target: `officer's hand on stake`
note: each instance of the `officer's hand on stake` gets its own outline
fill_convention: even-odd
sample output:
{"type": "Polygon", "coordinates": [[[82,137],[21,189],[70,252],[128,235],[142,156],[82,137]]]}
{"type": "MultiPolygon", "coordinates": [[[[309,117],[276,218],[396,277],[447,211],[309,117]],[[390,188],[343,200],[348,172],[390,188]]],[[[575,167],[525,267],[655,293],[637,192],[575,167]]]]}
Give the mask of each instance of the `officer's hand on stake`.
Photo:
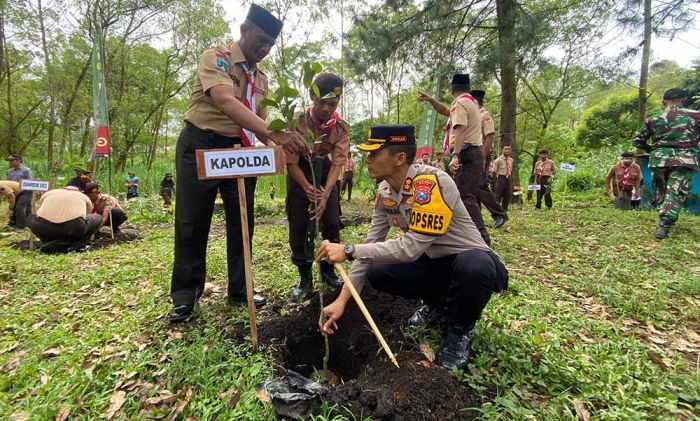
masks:
{"type": "Polygon", "coordinates": [[[320,219],[325,211],[326,206],[328,198],[328,193],[327,195],[325,189],[322,185],[319,192],[320,196],[318,197],[317,206],[315,210],[316,211],[312,211],[312,219],[320,219]]]}
{"type": "Polygon", "coordinates": [[[316,254],[315,260],[319,262],[324,259],[330,264],[340,263],[345,261],[346,257],[343,244],[331,243],[326,240],[324,240],[321,244],[316,254]]]}
{"type": "Polygon", "coordinates": [[[313,203],[317,200],[319,200],[322,198],[322,194],[319,190],[314,188],[312,184],[308,184],[305,188],[305,194],[309,202],[313,203]]]}

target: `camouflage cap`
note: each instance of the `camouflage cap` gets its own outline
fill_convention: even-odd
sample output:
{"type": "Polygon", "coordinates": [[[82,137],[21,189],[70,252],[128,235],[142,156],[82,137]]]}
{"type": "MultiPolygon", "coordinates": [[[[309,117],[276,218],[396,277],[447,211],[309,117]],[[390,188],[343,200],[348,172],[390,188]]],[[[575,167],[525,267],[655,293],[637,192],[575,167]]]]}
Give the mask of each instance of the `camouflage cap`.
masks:
{"type": "Polygon", "coordinates": [[[688,97],[688,92],[682,89],[678,88],[673,88],[668,90],[664,93],[663,98],[665,100],[669,100],[684,99],[688,97]]]}

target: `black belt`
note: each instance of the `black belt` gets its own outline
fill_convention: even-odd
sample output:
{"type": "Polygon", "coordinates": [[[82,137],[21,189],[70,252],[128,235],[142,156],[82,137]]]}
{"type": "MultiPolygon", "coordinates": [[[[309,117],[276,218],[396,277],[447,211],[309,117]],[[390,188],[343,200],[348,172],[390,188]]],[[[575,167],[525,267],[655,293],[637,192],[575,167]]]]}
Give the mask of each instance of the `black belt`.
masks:
{"type": "Polygon", "coordinates": [[[203,130],[186,120],[186,129],[197,136],[212,140],[218,143],[222,143],[241,144],[242,141],[240,136],[233,137],[221,135],[210,130],[203,130]]]}

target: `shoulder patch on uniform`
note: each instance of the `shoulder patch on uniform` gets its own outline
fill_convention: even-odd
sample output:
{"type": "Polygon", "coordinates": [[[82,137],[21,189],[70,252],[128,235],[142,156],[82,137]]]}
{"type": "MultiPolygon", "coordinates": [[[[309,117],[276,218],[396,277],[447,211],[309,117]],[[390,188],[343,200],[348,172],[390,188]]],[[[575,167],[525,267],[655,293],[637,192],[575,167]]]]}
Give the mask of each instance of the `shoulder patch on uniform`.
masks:
{"type": "Polygon", "coordinates": [[[413,181],[413,185],[415,192],[413,196],[413,204],[410,215],[409,230],[423,234],[434,235],[443,235],[447,230],[451,221],[453,213],[449,206],[445,203],[437,178],[435,174],[423,174],[415,177],[413,181]]]}
{"type": "Polygon", "coordinates": [[[409,177],[404,180],[404,181],[402,190],[405,192],[412,192],[413,184],[413,179],[412,179],[409,177]]]}
{"type": "Polygon", "coordinates": [[[227,59],[222,53],[218,52],[217,52],[215,57],[216,63],[216,67],[222,71],[228,73],[230,69],[230,65],[227,59]]]}
{"type": "Polygon", "coordinates": [[[390,198],[384,198],[383,201],[383,205],[386,207],[395,207],[397,204],[398,203],[394,200],[390,198]]]}

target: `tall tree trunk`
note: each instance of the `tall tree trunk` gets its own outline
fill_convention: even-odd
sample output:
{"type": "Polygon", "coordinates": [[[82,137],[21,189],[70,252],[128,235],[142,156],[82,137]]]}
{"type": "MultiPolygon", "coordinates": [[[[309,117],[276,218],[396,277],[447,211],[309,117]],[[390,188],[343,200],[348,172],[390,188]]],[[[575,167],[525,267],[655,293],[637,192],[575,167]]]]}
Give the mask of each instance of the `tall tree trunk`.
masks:
{"type": "Polygon", "coordinates": [[[642,58],[639,86],[639,107],[638,120],[639,126],[643,125],[646,117],[647,99],[646,91],[651,47],[652,24],[651,7],[651,0],[644,0],[644,28],[642,58]]]}
{"type": "MultiPolygon", "coordinates": [[[[63,154],[66,149],[66,145],[70,135],[70,115],[72,111],[72,108],[79,93],[80,87],[90,65],[91,61],[88,58],[77,80],[74,85],[71,95],[61,114],[61,118],[63,126],[61,143],[57,154],[57,158],[54,167],[54,172],[61,167],[63,159],[63,154]]],[[[85,158],[85,147],[81,142],[81,151],[80,156],[85,158]]],[[[88,126],[90,117],[86,117],[86,126],[88,126]]],[[[54,173],[51,174],[53,177],[54,173]]]]}
{"type": "Polygon", "coordinates": [[[81,138],[80,153],[80,157],[85,157],[87,152],[87,148],[90,132],[90,121],[92,117],[88,114],[85,118],[83,129],[83,132],[81,138]]]}
{"type": "MultiPolygon", "coordinates": [[[[4,40],[4,13],[0,11],[0,40],[4,40]]],[[[4,68],[3,67],[4,49],[4,42],[0,42],[0,69],[4,68]]],[[[4,0],[0,0],[0,10],[4,10],[5,6],[5,2],[4,0]]]]}
{"type": "MultiPolygon", "coordinates": [[[[13,88],[11,70],[11,63],[8,54],[3,59],[5,66],[6,76],[7,80],[6,84],[7,100],[7,122],[8,122],[5,142],[8,154],[10,153],[14,153],[15,144],[15,128],[14,113],[13,88]]],[[[7,51],[7,45],[4,32],[3,31],[2,45],[4,51],[7,51]]]]}
{"type": "Polygon", "coordinates": [[[53,157],[54,143],[54,135],[56,123],[55,96],[54,81],[54,75],[51,69],[51,63],[47,45],[43,11],[42,0],[37,0],[38,4],[38,10],[41,35],[42,47],[44,58],[45,77],[47,82],[47,93],[49,97],[49,122],[47,140],[47,167],[49,174],[53,174],[54,161],[53,157]]]}
{"type": "Polygon", "coordinates": [[[514,37],[515,19],[515,0],[496,0],[498,27],[501,92],[500,147],[511,146],[513,151],[513,167],[512,171],[513,185],[519,185],[518,160],[518,150],[516,142],[516,108],[517,104],[516,59],[516,49],[514,37]]]}

